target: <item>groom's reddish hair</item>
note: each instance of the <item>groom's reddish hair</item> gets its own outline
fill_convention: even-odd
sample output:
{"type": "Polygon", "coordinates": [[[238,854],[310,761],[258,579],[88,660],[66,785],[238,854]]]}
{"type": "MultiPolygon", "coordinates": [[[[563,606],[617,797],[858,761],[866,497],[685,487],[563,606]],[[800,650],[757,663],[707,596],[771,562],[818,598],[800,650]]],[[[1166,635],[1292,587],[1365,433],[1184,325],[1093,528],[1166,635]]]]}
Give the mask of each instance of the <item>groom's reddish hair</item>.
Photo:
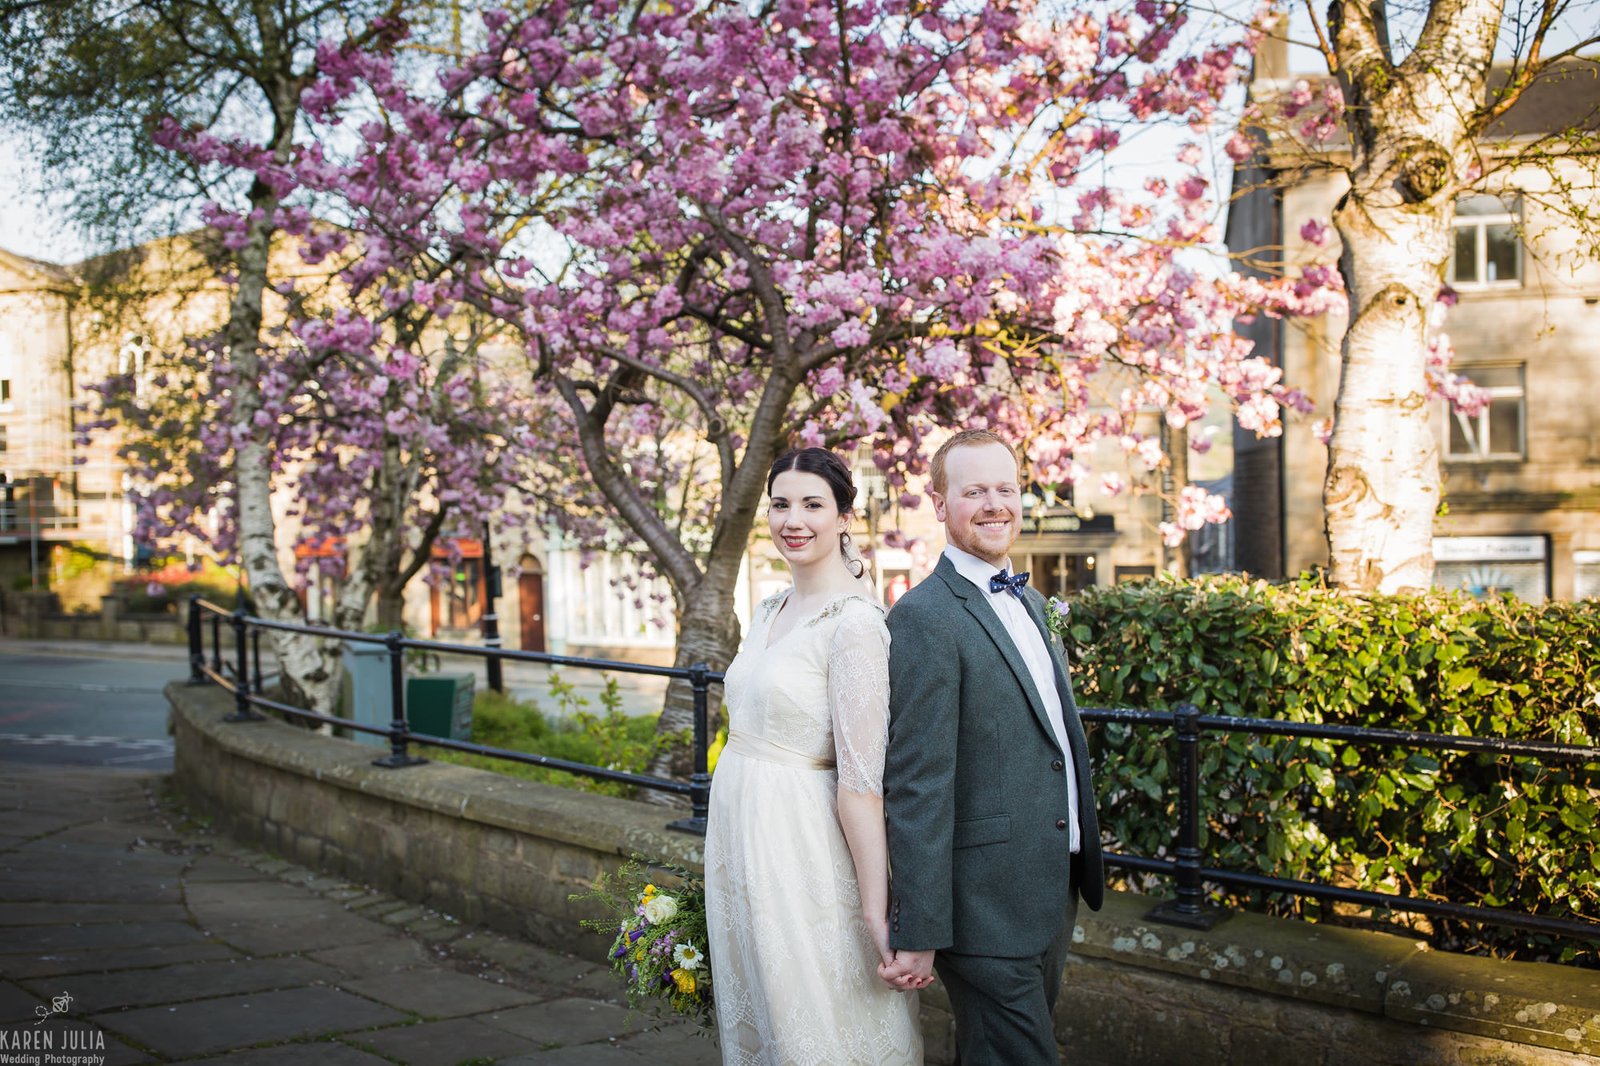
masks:
{"type": "Polygon", "coordinates": [[[1014,447],[1004,439],[990,430],[982,429],[966,429],[958,432],[950,437],[937,449],[930,463],[930,490],[944,497],[947,489],[946,459],[949,452],[960,447],[971,447],[998,444],[1006,449],[1020,470],[1020,464],[1014,447]]]}

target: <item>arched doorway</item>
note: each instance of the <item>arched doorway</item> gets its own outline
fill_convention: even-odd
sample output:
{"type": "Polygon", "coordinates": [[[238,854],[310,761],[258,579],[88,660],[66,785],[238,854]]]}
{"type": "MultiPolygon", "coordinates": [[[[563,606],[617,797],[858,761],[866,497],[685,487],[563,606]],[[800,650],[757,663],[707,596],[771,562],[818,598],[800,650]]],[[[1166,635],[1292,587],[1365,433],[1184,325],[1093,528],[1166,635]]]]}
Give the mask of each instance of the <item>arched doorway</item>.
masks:
{"type": "Polygon", "coordinates": [[[519,563],[518,591],[521,631],[521,651],[546,652],[544,614],[544,588],[542,570],[537,558],[526,553],[519,563]]]}

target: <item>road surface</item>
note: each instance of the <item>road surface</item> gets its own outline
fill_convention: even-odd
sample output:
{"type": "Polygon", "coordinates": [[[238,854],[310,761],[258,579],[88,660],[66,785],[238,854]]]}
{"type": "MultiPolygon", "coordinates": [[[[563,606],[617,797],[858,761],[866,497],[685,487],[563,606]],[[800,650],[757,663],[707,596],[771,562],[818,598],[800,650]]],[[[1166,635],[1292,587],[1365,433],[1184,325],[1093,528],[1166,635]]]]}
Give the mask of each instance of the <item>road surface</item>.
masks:
{"type": "Polygon", "coordinates": [[[162,691],[168,681],[188,676],[182,649],[117,648],[97,644],[69,654],[57,645],[32,646],[26,641],[0,640],[0,760],[43,765],[97,766],[163,772],[172,768],[172,742],[167,732],[168,706],[162,691]]]}

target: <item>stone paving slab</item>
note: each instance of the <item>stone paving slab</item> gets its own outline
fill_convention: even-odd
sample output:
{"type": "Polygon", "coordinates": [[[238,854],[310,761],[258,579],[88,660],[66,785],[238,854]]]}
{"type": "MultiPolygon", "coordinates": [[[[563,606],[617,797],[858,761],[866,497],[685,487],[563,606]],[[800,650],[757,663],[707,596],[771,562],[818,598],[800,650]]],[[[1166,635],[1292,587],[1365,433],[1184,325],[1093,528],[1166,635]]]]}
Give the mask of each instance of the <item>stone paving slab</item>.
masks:
{"type": "Polygon", "coordinates": [[[626,1035],[640,1023],[631,1018],[628,1009],[616,1005],[584,999],[564,998],[485,1016],[482,1021],[542,1044],[557,1046],[571,1046],[606,1040],[626,1035]]]}
{"type": "Polygon", "coordinates": [[[531,974],[544,983],[558,986],[591,981],[598,988],[603,987],[613,994],[619,991],[607,968],[592,962],[563,955],[531,944],[504,939],[485,941],[471,950],[474,956],[518,972],[531,974]]]}
{"type": "Polygon", "coordinates": [[[204,943],[208,938],[187,921],[151,921],[141,922],[96,923],[87,925],[36,925],[8,928],[3,931],[5,950],[10,954],[68,952],[93,948],[112,949],[204,943]]]}
{"type": "Polygon", "coordinates": [[[533,1002],[538,997],[532,993],[466,974],[434,969],[400,971],[345,980],[339,987],[386,1005],[430,1019],[442,1019],[506,1009],[533,1002]]]}
{"type": "Polygon", "coordinates": [[[307,987],[218,998],[184,1004],[94,1015],[90,1019],[113,1033],[125,1036],[165,1057],[182,1058],[264,1043],[288,1041],[318,1035],[348,1032],[389,1025],[405,1020],[404,1014],[354,995],[332,989],[307,987]]]}
{"type": "Polygon", "coordinates": [[[381,1030],[377,1032],[347,1037],[347,1041],[357,1046],[370,1049],[392,1061],[405,1063],[409,1066],[456,1066],[465,1061],[477,1060],[498,1061],[526,1053],[530,1047],[528,1039],[472,1018],[460,1018],[381,1030]]]}
{"type": "Polygon", "coordinates": [[[25,1022],[31,1024],[36,1018],[36,1008],[46,1005],[46,1000],[8,981],[0,981],[0,1024],[11,1022],[25,1022]]]}
{"type": "Polygon", "coordinates": [[[540,1053],[533,1053],[502,1061],[502,1066],[641,1066],[646,1059],[617,1044],[603,1043],[556,1049],[540,1053]]]}
{"type": "Polygon", "coordinates": [[[194,859],[184,878],[191,888],[200,884],[223,883],[243,883],[258,882],[260,877],[258,872],[237,862],[213,855],[204,855],[194,859]]]}
{"type": "Polygon", "coordinates": [[[157,967],[173,963],[237,957],[237,953],[222,944],[204,942],[181,945],[169,945],[113,950],[93,949],[61,953],[0,955],[0,975],[18,979],[109,972],[121,969],[157,967]]]}
{"type": "Polygon", "coordinates": [[[236,1052],[221,1056],[189,1061],[185,1066],[391,1066],[392,1061],[341,1043],[332,1042],[286,1044],[268,1048],[236,1052]]]}
{"type": "MultiPolygon", "coordinates": [[[[188,913],[179,903],[84,903],[72,904],[53,902],[10,902],[0,914],[0,927],[58,924],[63,923],[85,924],[156,921],[182,921],[188,913]]],[[[0,936],[9,936],[9,930],[0,936]]]]}
{"type": "MultiPolygon", "coordinates": [[[[340,971],[307,959],[290,957],[275,959],[247,960],[232,958],[208,962],[179,964],[161,968],[121,970],[112,973],[75,976],[70,983],[77,1004],[86,1013],[171,1004],[229,994],[258,992],[295,987],[336,984],[342,977],[340,971]]],[[[22,982],[25,987],[43,994],[51,993],[60,980],[36,979],[22,982]]]]}
{"type": "Polygon", "coordinates": [[[350,974],[363,974],[378,975],[429,965],[438,960],[423,944],[390,930],[388,938],[344,947],[307,952],[305,957],[350,974]]]}
{"type": "Polygon", "coordinates": [[[304,952],[381,941],[389,937],[388,929],[347,911],[338,904],[315,897],[261,904],[246,899],[196,904],[190,891],[190,911],[209,935],[250,954],[267,955],[291,951],[304,952]]]}
{"type": "Polygon", "coordinates": [[[94,878],[81,871],[75,874],[55,871],[42,871],[37,875],[24,871],[0,871],[0,903],[19,902],[182,902],[180,886],[172,879],[144,878],[111,881],[119,873],[113,870],[104,872],[94,878]]]}
{"type": "Polygon", "coordinates": [[[690,1024],[680,1023],[649,1030],[629,1038],[619,1046],[632,1054],[640,1056],[657,1066],[713,1066],[721,1062],[717,1044],[707,1035],[698,1035],[690,1024]]]}

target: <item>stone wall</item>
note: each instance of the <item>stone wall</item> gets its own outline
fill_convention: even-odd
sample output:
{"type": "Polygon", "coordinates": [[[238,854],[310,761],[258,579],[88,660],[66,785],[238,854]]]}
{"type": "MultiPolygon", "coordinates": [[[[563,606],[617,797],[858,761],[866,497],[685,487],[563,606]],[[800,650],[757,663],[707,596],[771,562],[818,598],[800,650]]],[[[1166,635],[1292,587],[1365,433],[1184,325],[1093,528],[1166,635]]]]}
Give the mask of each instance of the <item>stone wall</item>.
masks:
{"type": "Polygon", "coordinates": [[[187,642],[187,628],[180,614],[130,614],[124,611],[117,596],[102,597],[100,613],[64,613],[56,594],[48,592],[3,592],[4,602],[0,610],[0,628],[6,636],[26,639],[115,641],[128,643],[183,644],[187,642]]]}
{"type": "MultiPolygon", "coordinates": [[[[1247,1064],[1251,1066],[1511,1066],[1600,1062],[1600,984],[1592,971],[1448,955],[1401,937],[1238,914],[1204,934],[1147,921],[1147,898],[1113,893],[1100,913],[1081,912],[1057,1021],[1064,1056],[1075,1066],[1247,1064]]],[[[169,685],[177,744],[177,778],[184,791],[231,832],[303,864],[371,884],[454,915],[592,958],[603,955],[604,941],[577,926],[584,912],[567,898],[635,852],[695,869],[701,862],[701,840],[665,829],[669,816],[659,807],[551,787],[439,762],[395,770],[372,766],[373,749],[276,722],[224,723],[233,701],[218,688],[169,685]]],[[[947,1004],[937,987],[923,1001],[930,1064],[950,1062],[954,1052],[947,1004]]]]}

